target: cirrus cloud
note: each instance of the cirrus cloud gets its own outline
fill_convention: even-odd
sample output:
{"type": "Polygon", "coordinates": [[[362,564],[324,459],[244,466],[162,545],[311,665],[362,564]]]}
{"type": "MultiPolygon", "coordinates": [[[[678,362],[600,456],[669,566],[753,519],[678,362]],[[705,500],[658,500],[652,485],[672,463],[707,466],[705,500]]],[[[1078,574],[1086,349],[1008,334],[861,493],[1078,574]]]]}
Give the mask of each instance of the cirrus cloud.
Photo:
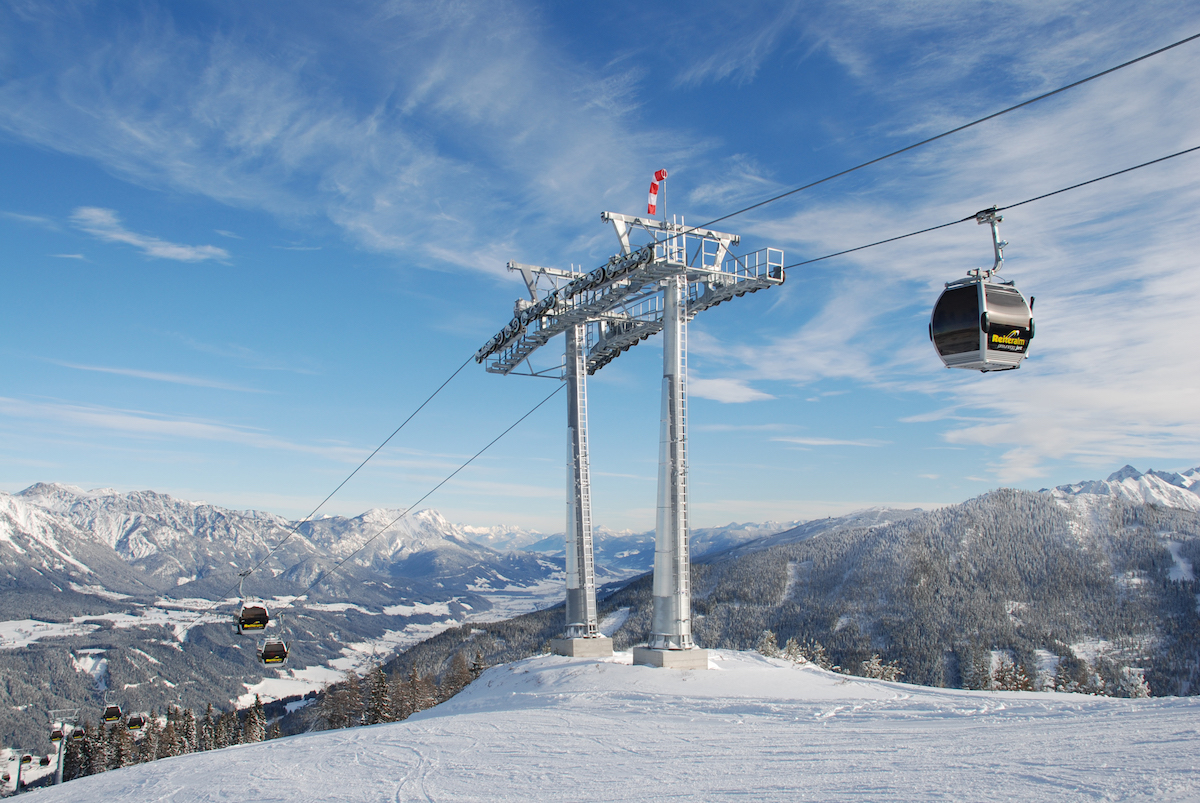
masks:
{"type": "Polygon", "coordinates": [[[103,241],[127,244],[139,249],[148,256],[187,262],[198,262],[210,259],[227,260],[230,254],[222,248],[209,245],[192,246],[173,243],[153,236],[135,233],[125,228],[115,210],[96,207],[77,207],[71,215],[71,222],[79,229],[103,241]]]}

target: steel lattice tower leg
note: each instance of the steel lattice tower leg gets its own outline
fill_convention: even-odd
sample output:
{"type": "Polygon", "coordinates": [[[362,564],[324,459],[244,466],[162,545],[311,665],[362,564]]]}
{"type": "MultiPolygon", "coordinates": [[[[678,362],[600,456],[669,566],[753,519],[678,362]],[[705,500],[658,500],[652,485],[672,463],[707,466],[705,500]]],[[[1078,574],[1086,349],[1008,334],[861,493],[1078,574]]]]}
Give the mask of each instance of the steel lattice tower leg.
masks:
{"type": "Polygon", "coordinates": [[[686,396],[686,279],[678,275],[667,280],[663,319],[664,349],[655,558],[653,588],[653,617],[649,647],[653,650],[686,650],[694,647],[691,632],[689,535],[687,513],[686,396]]]}
{"type": "Polygon", "coordinates": [[[576,324],[566,331],[566,375],[568,398],[567,511],[566,548],[566,638],[593,638],[599,636],[594,569],[587,420],[585,324],[576,324]]]}

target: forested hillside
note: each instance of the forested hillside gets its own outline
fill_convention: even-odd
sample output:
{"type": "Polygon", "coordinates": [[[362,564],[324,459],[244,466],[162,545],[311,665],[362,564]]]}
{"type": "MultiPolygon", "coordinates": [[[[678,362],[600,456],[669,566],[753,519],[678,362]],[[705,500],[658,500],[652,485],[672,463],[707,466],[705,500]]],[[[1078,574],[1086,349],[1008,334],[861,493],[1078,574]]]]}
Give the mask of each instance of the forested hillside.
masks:
{"type": "MultiPolygon", "coordinates": [[[[1000,489],[962,504],[867,526],[800,532],[770,536],[757,551],[754,542],[698,560],[692,566],[695,640],[708,648],[753,649],[767,630],[782,644],[789,639],[827,656],[828,663],[853,673],[874,656],[898,664],[906,681],[935,686],[987,688],[1005,662],[1034,688],[1061,688],[1119,695],[1137,693],[1143,676],[1153,694],[1196,694],[1200,646],[1199,585],[1190,568],[1200,562],[1200,513],[1093,496],[1070,502],[1039,493],[1000,489]]],[[[456,653],[480,651],[488,663],[536,654],[557,631],[558,609],[500,623],[451,630],[409,650],[392,664],[397,671],[445,672],[456,653]]],[[[629,615],[613,638],[622,650],[647,640],[651,608],[651,580],[645,575],[605,597],[602,614],[629,607],[629,615]]]]}
{"type": "MultiPolygon", "coordinates": [[[[1154,694],[1195,693],[1200,631],[1193,566],[1200,561],[1200,514],[1110,499],[1099,510],[1092,505],[1068,506],[1045,494],[1002,489],[961,504],[880,526],[837,531],[725,560],[719,555],[706,557],[692,567],[696,640],[705,647],[752,648],[765,630],[774,631],[780,644],[789,638],[823,644],[832,663],[853,669],[875,654],[897,662],[910,682],[938,686],[984,687],[993,665],[993,651],[1006,656],[1036,682],[1049,683],[1056,674],[1066,686],[1116,692],[1128,678],[1127,667],[1142,669],[1154,694]]],[[[646,639],[650,618],[648,577],[611,597],[609,605],[630,605],[635,610],[616,637],[620,647],[646,639]]]]}

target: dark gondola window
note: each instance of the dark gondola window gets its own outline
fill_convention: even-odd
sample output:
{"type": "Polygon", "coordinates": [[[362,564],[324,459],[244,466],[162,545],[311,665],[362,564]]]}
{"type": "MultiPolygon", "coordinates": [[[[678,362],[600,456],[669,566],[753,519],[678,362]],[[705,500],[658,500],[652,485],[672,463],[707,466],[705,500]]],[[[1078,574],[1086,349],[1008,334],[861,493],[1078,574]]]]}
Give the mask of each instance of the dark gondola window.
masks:
{"type": "Polygon", "coordinates": [[[266,627],[269,622],[269,616],[267,611],[264,607],[258,606],[247,606],[242,611],[239,617],[239,625],[242,630],[255,629],[262,629],[266,627]]]}
{"type": "Polygon", "coordinates": [[[938,352],[943,356],[980,350],[980,340],[978,291],[975,284],[945,291],[935,306],[932,322],[933,339],[938,352]]]}

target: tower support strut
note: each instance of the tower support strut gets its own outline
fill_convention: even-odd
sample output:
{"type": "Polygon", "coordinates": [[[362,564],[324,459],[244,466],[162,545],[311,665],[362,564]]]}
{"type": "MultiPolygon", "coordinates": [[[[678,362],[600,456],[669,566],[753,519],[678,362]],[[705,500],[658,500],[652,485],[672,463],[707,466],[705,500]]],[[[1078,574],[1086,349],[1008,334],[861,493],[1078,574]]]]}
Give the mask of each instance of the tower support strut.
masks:
{"type": "Polygon", "coordinates": [[[681,273],[664,279],[663,336],[663,368],[660,425],[658,490],[651,632],[648,647],[634,648],[633,663],[680,668],[707,668],[707,650],[697,649],[692,639],[687,472],[687,277],[681,273]]]}
{"type": "Polygon", "coordinates": [[[593,638],[599,635],[597,614],[592,530],[590,464],[588,449],[585,332],[584,324],[577,324],[566,331],[566,371],[568,418],[566,567],[566,638],[593,638]]]}

